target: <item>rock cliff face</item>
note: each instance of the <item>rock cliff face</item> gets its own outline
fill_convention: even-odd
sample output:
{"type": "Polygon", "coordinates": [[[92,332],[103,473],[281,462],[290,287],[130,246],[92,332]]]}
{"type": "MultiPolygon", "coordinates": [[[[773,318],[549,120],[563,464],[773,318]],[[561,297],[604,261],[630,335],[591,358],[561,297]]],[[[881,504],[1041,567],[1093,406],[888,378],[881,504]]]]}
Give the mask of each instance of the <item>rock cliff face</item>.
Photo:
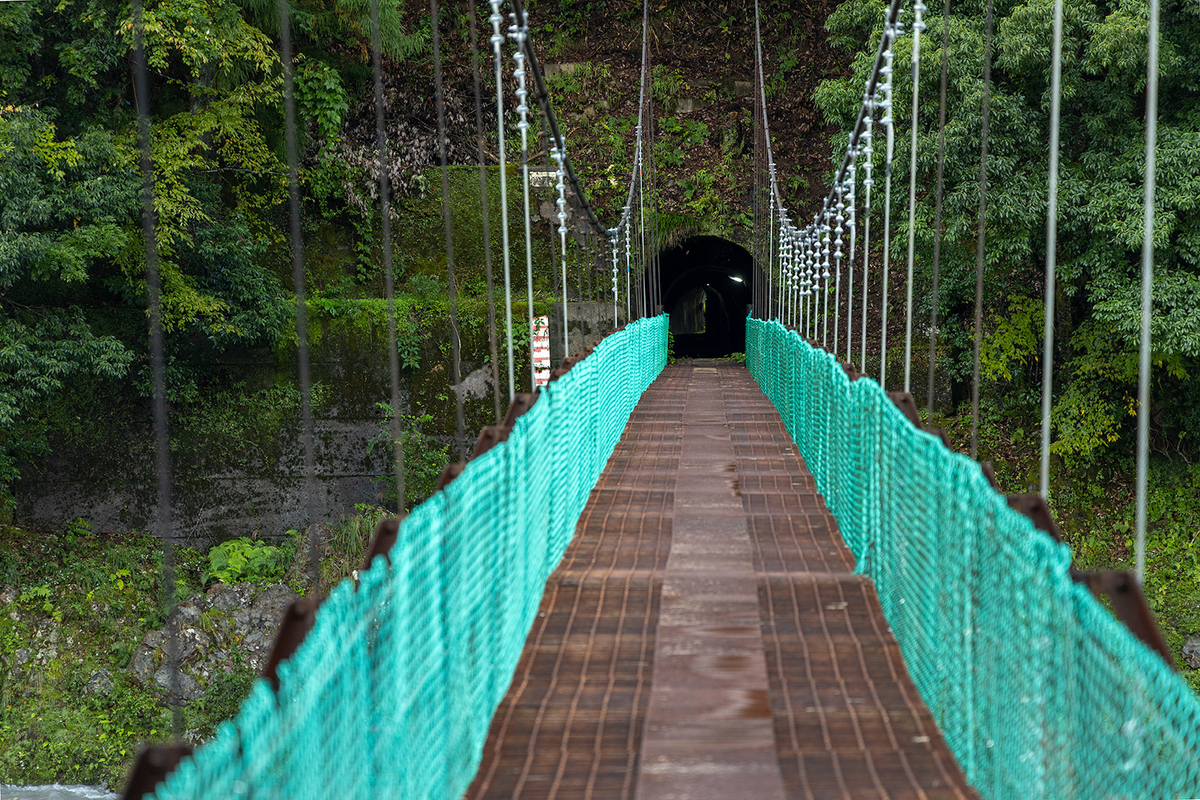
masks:
{"type": "Polygon", "coordinates": [[[131,659],[129,669],[134,680],[146,687],[155,687],[162,691],[166,702],[175,705],[203,698],[213,677],[219,673],[229,673],[240,667],[260,671],[272,648],[277,627],[286,607],[300,596],[280,582],[261,587],[251,583],[230,584],[215,584],[204,593],[192,596],[178,606],[172,619],[162,628],[146,634],[131,659]],[[172,675],[170,652],[173,630],[177,651],[178,675],[172,675]]]}

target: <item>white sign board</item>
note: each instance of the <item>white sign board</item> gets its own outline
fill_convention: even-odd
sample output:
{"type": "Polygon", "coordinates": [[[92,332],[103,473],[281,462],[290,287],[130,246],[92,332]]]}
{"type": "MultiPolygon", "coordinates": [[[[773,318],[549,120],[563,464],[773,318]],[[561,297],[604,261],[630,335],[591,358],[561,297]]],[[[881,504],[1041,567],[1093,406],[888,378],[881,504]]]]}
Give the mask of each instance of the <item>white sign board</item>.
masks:
{"type": "Polygon", "coordinates": [[[547,316],[539,316],[534,319],[533,336],[533,361],[535,386],[544,386],[548,384],[550,375],[550,358],[549,321],[547,316]]]}

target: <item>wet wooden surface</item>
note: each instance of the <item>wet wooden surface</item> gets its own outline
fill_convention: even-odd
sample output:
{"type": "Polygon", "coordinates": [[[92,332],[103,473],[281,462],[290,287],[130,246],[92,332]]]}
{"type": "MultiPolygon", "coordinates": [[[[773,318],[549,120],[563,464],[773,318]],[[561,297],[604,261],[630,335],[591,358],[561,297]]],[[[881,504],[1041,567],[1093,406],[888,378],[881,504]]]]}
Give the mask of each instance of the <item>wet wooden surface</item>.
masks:
{"type": "Polygon", "coordinates": [[[745,370],[737,365],[670,365],[645,394],[593,492],[560,568],[552,575],[509,691],[495,715],[470,798],[638,798],[645,800],[724,798],[975,798],[911,682],[869,580],[853,575],[853,559],[774,409],[745,370]]]}

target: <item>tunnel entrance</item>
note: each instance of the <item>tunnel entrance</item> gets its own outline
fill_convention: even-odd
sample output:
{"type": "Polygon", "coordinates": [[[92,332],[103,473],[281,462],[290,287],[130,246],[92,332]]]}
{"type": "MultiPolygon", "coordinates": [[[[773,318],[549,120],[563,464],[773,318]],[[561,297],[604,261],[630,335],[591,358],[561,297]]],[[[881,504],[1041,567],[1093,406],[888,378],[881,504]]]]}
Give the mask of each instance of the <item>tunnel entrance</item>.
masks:
{"type": "Polygon", "coordinates": [[[717,357],[745,351],[745,321],[747,307],[752,301],[753,259],[749,252],[733,242],[714,236],[693,236],[662,252],[660,257],[662,309],[670,315],[670,330],[674,337],[675,355],[679,357],[717,357]]]}

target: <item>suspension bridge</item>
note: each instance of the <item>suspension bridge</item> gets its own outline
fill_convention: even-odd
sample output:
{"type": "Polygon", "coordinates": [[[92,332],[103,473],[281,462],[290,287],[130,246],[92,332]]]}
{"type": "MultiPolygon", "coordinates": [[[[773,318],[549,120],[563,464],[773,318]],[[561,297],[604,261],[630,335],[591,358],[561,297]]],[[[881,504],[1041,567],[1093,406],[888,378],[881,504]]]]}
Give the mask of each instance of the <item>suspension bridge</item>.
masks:
{"type": "MultiPolygon", "coordinates": [[[[506,181],[500,182],[503,306],[492,331],[493,367],[506,367],[510,412],[442,474],[437,493],[405,516],[380,522],[363,568],[325,597],[299,600],[283,619],[270,662],[237,716],[194,752],[180,744],[146,749],[125,797],[698,798],[1178,798],[1200,796],[1200,701],[1175,672],[1140,590],[1145,504],[1139,505],[1138,575],[1076,571],[1045,504],[1047,464],[1040,494],[1003,497],[983,467],[922,425],[911,396],[918,69],[925,6],[891,0],[859,116],[828,195],[809,223],[798,223],[781,198],[767,113],[758,12],[746,23],[756,40],[754,246],[748,271],[725,270],[745,287],[745,365],[703,360],[667,365],[668,314],[679,293],[666,282],[657,227],[648,70],[649,7],[644,5],[639,123],[626,201],[615,226],[601,225],[571,164],[520,0],[489,0],[499,165],[519,164],[524,222],[509,220],[506,181]],[[611,333],[561,361],[543,385],[517,388],[511,272],[523,265],[531,277],[529,118],[539,112],[547,126],[555,185],[562,286],[566,292],[568,219],[599,243],[610,271],[611,333]],[[884,357],[877,380],[857,371],[868,359],[867,315],[880,320],[885,353],[891,264],[894,44],[911,34],[913,74],[904,392],[889,392],[884,357]],[[884,283],[881,297],[868,297],[873,257],[884,283]],[[512,84],[518,104],[507,111],[504,86],[512,84]],[[515,118],[520,143],[505,139],[515,118]]],[[[287,4],[281,19],[307,470],[313,469],[287,4]]],[[[144,157],[147,262],[160,470],[169,469],[149,149],[144,157]]],[[[1051,355],[1062,0],[1056,0],[1051,117],[1046,352],[1051,355]]],[[[1144,294],[1152,281],[1153,125],[1147,145],[1144,294]]],[[[385,156],[377,2],[371,3],[380,159],[385,156]]],[[[392,286],[388,169],[379,169],[389,310],[392,286]]],[[[461,381],[448,201],[444,204],[456,383],[461,381]]],[[[445,196],[446,140],[437,23],[432,40],[445,196]]],[[[479,35],[471,2],[477,134],[483,164],[479,35]]],[[[148,95],[135,5],[136,66],[145,145],[148,95]]],[[[985,90],[980,209],[980,270],[986,205],[987,94],[985,90]]],[[[1147,405],[1149,301],[1144,303],[1141,405],[1147,405]]],[[[1155,55],[1148,74],[1148,116],[1155,117],[1155,55]]],[[[1139,484],[1144,495],[1146,417],[1143,413],[1139,484]]],[[[1151,53],[1156,54],[1157,6],[1151,2],[1151,53]]],[[[983,24],[991,53],[991,1],[983,24]]]]}

